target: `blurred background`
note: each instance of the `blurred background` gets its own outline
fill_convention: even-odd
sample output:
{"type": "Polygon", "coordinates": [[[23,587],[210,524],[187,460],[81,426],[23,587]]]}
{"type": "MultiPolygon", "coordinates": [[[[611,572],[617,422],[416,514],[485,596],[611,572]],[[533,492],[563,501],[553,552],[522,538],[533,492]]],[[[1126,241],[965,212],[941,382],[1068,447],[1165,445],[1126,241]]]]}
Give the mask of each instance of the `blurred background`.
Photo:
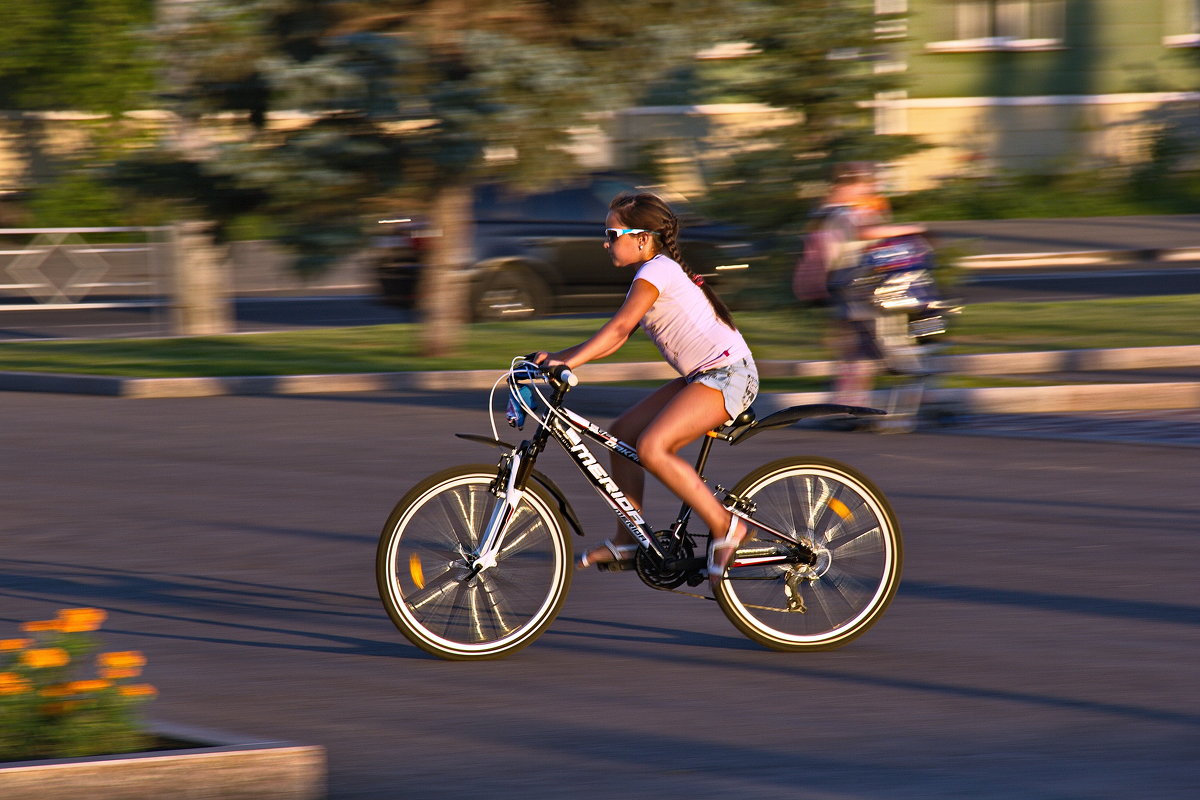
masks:
{"type": "MultiPolygon", "coordinates": [[[[664,193],[686,211],[701,267],[752,306],[783,302],[809,213],[825,192],[835,163],[873,162],[897,219],[920,221],[1190,213],[1200,210],[1200,2],[1192,0],[825,0],[661,0],[632,10],[628,3],[513,0],[49,0],[6,4],[0,15],[0,302],[62,304],[110,296],[175,297],[175,305],[204,309],[228,295],[279,288],[362,289],[418,310],[428,331],[423,347],[432,355],[454,351],[463,321],[611,304],[614,288],[564,271],[593,240],[607,199],[619,188],[643,185],[664,193]]],[[[229,329],[228,314],[215,307],[177,321],[176,332],[211,333],[229,329]]]]}

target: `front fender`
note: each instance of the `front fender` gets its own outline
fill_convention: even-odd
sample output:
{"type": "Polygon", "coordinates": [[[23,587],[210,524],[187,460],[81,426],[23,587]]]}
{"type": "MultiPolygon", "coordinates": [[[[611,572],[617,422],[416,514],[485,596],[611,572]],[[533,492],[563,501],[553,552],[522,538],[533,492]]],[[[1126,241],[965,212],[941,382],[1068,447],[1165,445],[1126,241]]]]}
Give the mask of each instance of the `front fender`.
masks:
{"type": "MultiPolygon", "coordinates": [[[[584,532],[575,512],[561,489],[547,476],[534,468],[531,472],[530,477],[553,497],[558,504],[560,512],[577,535],[584,536],[584,532]]],[[[456,437],[466,440],[497,447],[501,449],[510,451],[515,450],[516,446],[498,439],[475,434],[457,433],[456,437]]]]}

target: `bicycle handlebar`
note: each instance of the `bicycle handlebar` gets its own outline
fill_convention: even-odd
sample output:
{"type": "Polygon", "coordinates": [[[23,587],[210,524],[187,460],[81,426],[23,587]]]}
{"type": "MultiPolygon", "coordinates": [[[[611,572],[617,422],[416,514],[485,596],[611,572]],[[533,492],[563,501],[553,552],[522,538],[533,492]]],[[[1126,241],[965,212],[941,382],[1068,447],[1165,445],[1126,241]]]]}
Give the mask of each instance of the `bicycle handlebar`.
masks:
{"type": "Polygon", "coordinates": [[[546,375],[556,382],[566,385],[570,387],[574,387],[578,385],[578,378],[568,366],[564,364],[559,364],[547,369],[531,360],[537,353],[526,355],[523,359],[525,363],[526,370],[529,371],[529,366],[537,370],[538,376],[546,375]]]}

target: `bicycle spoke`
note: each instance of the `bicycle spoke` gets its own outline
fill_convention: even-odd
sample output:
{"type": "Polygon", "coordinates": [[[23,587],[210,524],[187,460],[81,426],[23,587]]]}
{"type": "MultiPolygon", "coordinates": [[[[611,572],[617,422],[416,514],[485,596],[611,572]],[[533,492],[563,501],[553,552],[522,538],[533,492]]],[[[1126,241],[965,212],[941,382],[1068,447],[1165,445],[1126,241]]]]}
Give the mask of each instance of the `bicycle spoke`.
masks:
{"type": "Polygon", "coordinates": [[[814,559],[810,565],[759,564],[731,569],[728,578],[717,586],[717,601],[741,632],[770,647],[786,650],[825,649],[845,643],[866,630],[885,609],[898,583],[901,555],[899,533],[890,509],[870,484],[847,467],[821,459],[787,459],[761,468],[738,483],[733,492],[755,504],[755,517],[783,531],[794,530],[799,538],[812,541],[814,559]]]}
{"type": "Polygon", "coordinates": [[[527,645],[549,624],[561,606],[571,577],[569,541],[553,506],[535,491],[527,491],[506,526],[497,560],[474,573],[469,561],[498,501],[489,489],[495,478],[494,468],[458,468],[430,478],[399,503],[381,538],[376,567],[381,596],[395,625],[415,644],[441,657],[460,659],[493,657],[527,645]]]}

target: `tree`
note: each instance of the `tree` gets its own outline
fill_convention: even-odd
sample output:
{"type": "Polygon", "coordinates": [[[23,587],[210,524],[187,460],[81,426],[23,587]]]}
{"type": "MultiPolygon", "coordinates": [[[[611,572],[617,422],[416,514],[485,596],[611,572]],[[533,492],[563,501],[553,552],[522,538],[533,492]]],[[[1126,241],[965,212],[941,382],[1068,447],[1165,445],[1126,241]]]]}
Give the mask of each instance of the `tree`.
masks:
{"type": "Polygon", "coordinates": [[[650,0],[636,8],[612,0],[214,0],[188,4],[162,33],[172,55],[171,88],[181,119],[219,110],[238,109],[253,132],[244,142],[228,145],[192,142],[185,153],[208,173],[235,177],[240,184],[266,191],[269,211],[289,222],[284,238],[303,252],[310,268],[354,243],[365,212],[401,202],[424,210],[438,231],[421,295],[425,351],[432,356],[453,353],[467,300],[462,274],[469,231],[471,186],[492,176],[531,186],[579,171],[569,150],[571,132],[589,114],[624,107],[670,65],[720,37],[710,20],[730,17],[719,0],[650,0]],[[270,111],[301,109],[306,123],[287,129],[270,124],[270,111]]]}
{"type": "Polygon", "coordinates": [[[154,18],[154,0],[40,0],[36,2],[6,2],[0,9],[0,109],[20,112],[20,148],[27,175],[21,182],[28,185],[52,176],[56,167],[46,155],[44,118],[40,112],[55,111],[93,112],[110,115],[101,133],[109,133],[122,112],[144,107],[154,83],[154,66],[145,53],[145,33],[154,18]]]}
{"type": "Polygon", "coordinates": [[[901,87],[902,74],[875,67],[884,63],[889,40],[876,32],[892,30],[901,15],[876,15],[874,3],[863,0],[753,0],[743,6],[737,31],[749,54],[736,60],[715,81],[714,91],[786,112],[786,124],[764,128],[733,157],[717,180],[712,204],[723,213],[769,235],[795,238],[805,216],[804,202],[811,202],[811,189],[824,183],[831,163],[844,160],[889,160],[921,147],[911,137],[875,135],[872,102],[881,93],[901,87]]]}
{"type": "Polygon", "coordinates": [[[161,34],[172,64],[166,74],[180,125],[173,148],[193,165],[193,172],[263,197],[263,208],[285,224],[282,238],[301,253],[300,266],[308,270],[357,245],[369,213],[425,212],[437,236],[420,295],[426,353],[452,354],[467,301],[462,269],[471,237],[469,206],[472,185],[493,178],[534,186],[578,171],[570,151],[570,132],[598,113],[613,112],[651,96],[660,77],[699,81],[693,55],[721,41],[747,41],[755,54],[738,61],[718,91],[793,113],[791,124],[765,131],[731,166],[737,213],[766,231],[797,218],[797,186],[814,178],[825,160],[879,148],[861,104],[894,82],[871,68],[876,18],[870,4],[857,0],[650,0],[636,5],[609,0],[172,0],[161,34]],[[242,141],[223,144],[196,136],[195,120],[217,111],[237,112],[247,133],[242,141]],[[285,110],[303,111],[303,121],[285,125],[271,116],[285,110]]]}

